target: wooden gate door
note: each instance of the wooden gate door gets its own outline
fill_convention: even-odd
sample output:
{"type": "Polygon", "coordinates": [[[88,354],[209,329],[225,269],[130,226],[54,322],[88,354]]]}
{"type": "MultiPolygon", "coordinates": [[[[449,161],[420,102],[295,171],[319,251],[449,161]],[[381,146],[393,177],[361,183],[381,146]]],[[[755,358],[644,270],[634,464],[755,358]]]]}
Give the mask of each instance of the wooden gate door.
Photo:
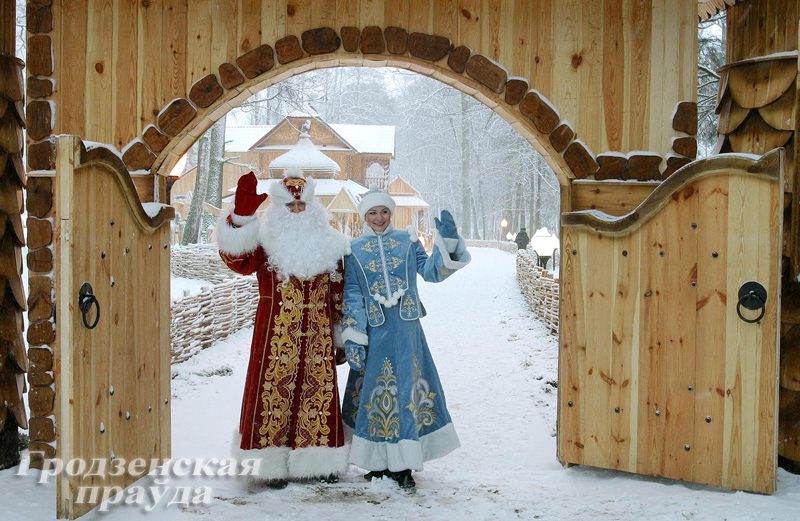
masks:
{"type": "Polygon", "coordinates": [[[634,212],[617,219],[590,211],[566,213],[562,216],[561,323],[559,367],[558,456],[563,464],[582,464],[772,494],[777,484],[777,394],[782,210],[783,150],[756,159],[744,156],[723,156],[694,162],[664,181],[634,212]],[[765,308],[749,291],[756,284],[749,284],[740,300],[740,287],[753,280],[766,290],[765,308]]]}
{"type": "Polygon", "coordinates": [[[57,137],[56,152],[56,268],[56,320],[57,454],[66,469],[57,476],[57,517],[73,519],[91,510],[114,487],[125,488],[155,465],[170,457],[170,353],[169,222],[175,211],[165,206],[152,219],[144,210],[128,173],[118,156],[103,147],[87,151],[77,136],[57,137]],[[85,283],[91,285],[93,297],[78,297],[85,283]],[[134,468],[128,463],[142,457],[144,468],[134,468]],[[80,299],[88,313],[81,311],[80,299]]]}

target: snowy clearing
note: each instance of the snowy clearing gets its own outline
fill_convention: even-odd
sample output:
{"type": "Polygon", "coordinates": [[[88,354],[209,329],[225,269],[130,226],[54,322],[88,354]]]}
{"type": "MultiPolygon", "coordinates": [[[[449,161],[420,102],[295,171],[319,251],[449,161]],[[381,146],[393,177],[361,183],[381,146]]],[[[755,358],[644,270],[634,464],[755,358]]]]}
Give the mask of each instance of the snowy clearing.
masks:
{"type": "MultiPolygon", "coordinates": [[[[415,474],[417,493],[412,495],[401,492],[392,480],[365,482],[362,470],[352,467],[338,484],[292,483],[284,491],[266,489],[251,493],[234,478],[213,476],[170,477],[166,494],[153,510],[149,494],[142,504],[112,505],[107,513],[93,511],[82,519],[117,521],[141,517],[149,519],[304,520],[424,519],[429,520],[537,519],[550,520],[800,520],[800,477],[779,470],[778,490],[772,497],[582,466],[565,469],[556,461],[556,411],[557,341],[532,317],[515,283],[514,255],[497,250],[472,248],[473,263],[440,285],[422,283],[421,295],[429,315],[422,321],[439,371],[453,421],[463,447],[442,459],[427,463],[424,471],[415,474]],[[178,487],[207,487],[214,491],[208,504],[166,505],[178,487]]],[[[173,458],[227,459],[231,437],[237,424],[252,329],[245,329],[173,368],[173,458]]],[[[0,502],[4,521],[55,519],[55,483],[37,484],[38,470],[19,477],[17,468],[0,472],[0,502]],[[53,498],[43,504],[31,504],[42,497],[53,498]]],[[[158,487],[154,476],[146,476],[136,486],[158,487]]],[[[340,388],[344,386],[347,366],[339,366],[340,388]]]]}

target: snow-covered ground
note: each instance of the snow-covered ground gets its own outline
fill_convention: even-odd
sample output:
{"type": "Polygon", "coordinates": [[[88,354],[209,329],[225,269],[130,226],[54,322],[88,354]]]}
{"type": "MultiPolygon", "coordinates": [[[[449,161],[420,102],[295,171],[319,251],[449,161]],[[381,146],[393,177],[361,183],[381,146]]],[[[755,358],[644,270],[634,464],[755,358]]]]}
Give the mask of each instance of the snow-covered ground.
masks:
{"type": "MultiPolygon", "coordinates": [[[[423,284],[420,291],[429,315],[422,321],[439,370],[453,420],[463,446],[443,459],[427,463],[423,472],[415,473],[417,493],[409,496],[389,480],[365,482],[362,470],[352,467],[338,484],[291,484],[283,491],[264,489],[252,494],[234,478],[212,476],[169,477],[168,487],[210,487],[213,493],[208,504],[164,506],[175,495],[171,491],[150,513],[144,510],[152,501],[137,505],[114,505],[105,513],[93,511],[84,520],[126,520],[140,517],[155,520],[363,520],[370,519],[483,520],[488,519],[597,520],[800,520],[800,477],[780,470],[777,493],[767,496],[580,466],[564,469],[555,458],[557,342],[530,314],[515,284],[514,255],[496,250],[473,248],[473,263],[440,285],[423,284]]],[[[215,345],[173,369],[173,458],[225,459],[238,418],[251,332],[248,328],[215,345]]],[[[0,520],[36,521],[55,518],[55,484],[37,484],[34,471],[22,477],[13,469],[0,472],[0,520]]],[[[136,485],[159,487],[151,475],[136,485]]],[[[343,388],[346,371],[343,365],[339,373],[343,388]]]]}

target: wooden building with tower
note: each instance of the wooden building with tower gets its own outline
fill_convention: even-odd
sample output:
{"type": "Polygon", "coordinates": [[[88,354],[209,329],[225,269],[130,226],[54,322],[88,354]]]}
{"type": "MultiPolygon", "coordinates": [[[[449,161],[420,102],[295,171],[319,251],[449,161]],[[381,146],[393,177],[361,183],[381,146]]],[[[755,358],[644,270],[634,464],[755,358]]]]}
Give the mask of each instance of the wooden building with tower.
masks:
{"type": "MultiPolygon", "coordinates": [[[[343,66],[397,67],[434,78],[478,99],[510,123],[552,166],[561,188],[561,232],[558,457],[565,465],[582,464],[766,493],[776,489],[778,454],[797,461],[798,395],[796,324],[798,256],[797,64],[799,0],[542,0],[494,3],[467,0],[457,3],[427,0],[185,1],[96,2],[28,2],[25,100],[18,81],[23,69],[13,56],[14,3],[0,3],[0,42],[5,55],[0,80],[6,195],[6,242],[0,261],[6,290],[2,346],[19,340],[21,311],[28,305],[27,353],[38,369],[28,373],[31,441],[41,449],[31,465],[45,467],[51,457],[163,460],[170,457],[169,303],[168,173],[205,130],[257,91],[313,69],[343,66]],[[721,145],[734,153],[696,161],[697,18],[728,8],[728,54],[719,100],[721,145]],[[20,267],[21,184],[27,186],[29,282],[26,295],[15,281],[20,267]],[[27,177],[22,176],[20,119],[25,106],[27,177]]],[[[77,500],[83,486],[130,485],[139,475],[110,480],[61,475],[57,484],[57,516],[76,518],[94,506],[77,500]]],[[[0,380],[5,397],[19,392],[27,365],[15,355],[14,368],[0,380]]],[[[0,406],[5,421],[21,412],[0,406]]]]}

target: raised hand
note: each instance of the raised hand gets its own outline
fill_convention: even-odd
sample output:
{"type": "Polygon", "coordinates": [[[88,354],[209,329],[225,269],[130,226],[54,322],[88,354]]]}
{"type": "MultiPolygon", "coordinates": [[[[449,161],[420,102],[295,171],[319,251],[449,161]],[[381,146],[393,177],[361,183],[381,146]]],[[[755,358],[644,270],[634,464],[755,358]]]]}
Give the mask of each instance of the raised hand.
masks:
{"type": "Polygon", "coordinates": [[[258,181],[253,171],[241,177],[237,184],[237,189],[235,195],[235,201],[234,214],[241,216],[249,216],[255,213],[258,208],[268,196],[268,194],[259,194],[256,192],[258,181]]]}
{"type": "Polygon", "coordinates": [[[361,345],[349,340],[345,341],[345,353],[347,361],[351,368],[356,371],[363,370],[366,359],[366,352],[364,346],[361,345]]]}
{"type": "Polygon", "coordinates": [[[453,217],[450,212],[446,210],[442,210],[441,215],[441,220],[438,218],[434,218],[436,228],[442,238],[458,239],[458,236],[456,224],[453,217]]]}

